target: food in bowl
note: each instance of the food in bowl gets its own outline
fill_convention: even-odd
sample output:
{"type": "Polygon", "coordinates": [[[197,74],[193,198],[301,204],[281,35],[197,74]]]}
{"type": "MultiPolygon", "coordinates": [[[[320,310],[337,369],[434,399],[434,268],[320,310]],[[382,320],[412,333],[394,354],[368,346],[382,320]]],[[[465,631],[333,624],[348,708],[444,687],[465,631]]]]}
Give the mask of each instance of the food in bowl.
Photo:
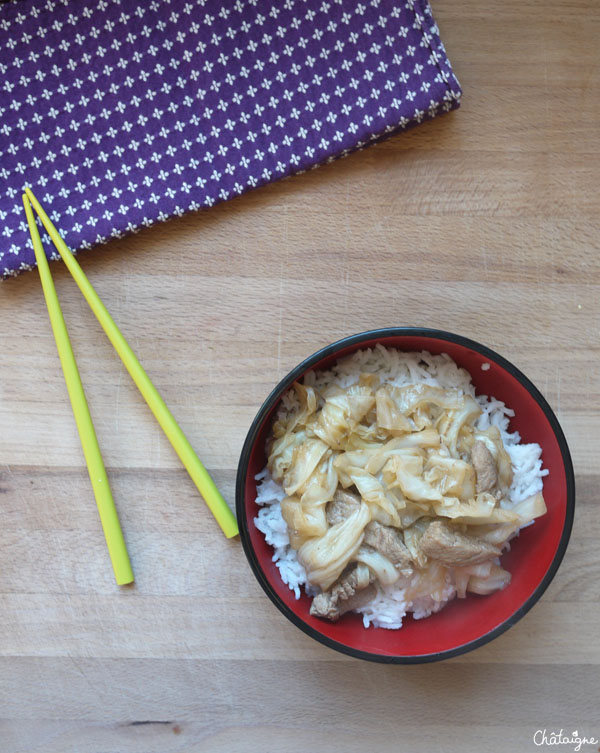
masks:
{"type": "Polygon", "coordinates": [[[311,372],[284,394],[267,442],[267,465],[258,478],[256,503],[262,507],[254,522],[272,547],[281,578],[299,599],[302,586],[312,600],[311,615],[334,621],[352,610],[361,613],[364,627],[400,628],[407,612],[419,619],[438,611],[454,597],[464,598],[468,592],[486,595],[506,586],[511,577],[499,560],[521,528],[545,513],[541,448],[536,444],[522,444],[518,433],[509,433],[510,408],[501,402],[476,393],[469,374],[446,355],[404,352],[378,344],[339,361],[328,371],[311,372]]]}

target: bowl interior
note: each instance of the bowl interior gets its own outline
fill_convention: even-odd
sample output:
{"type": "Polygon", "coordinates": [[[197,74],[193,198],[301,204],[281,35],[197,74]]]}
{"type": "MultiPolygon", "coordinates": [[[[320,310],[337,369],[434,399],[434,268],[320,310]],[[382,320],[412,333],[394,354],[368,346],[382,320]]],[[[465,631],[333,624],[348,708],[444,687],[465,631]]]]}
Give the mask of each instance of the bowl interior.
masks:
{"type": "Polygon", "coordinates": [[[254,525],[253,519],[257,513],[255,476],[266,464],[265,443],[279,396],[263,419],[250,452],[245,480],[243,512],[240,526],[255,557],[254,567],[265,588],[289,617],[314,637],[335,642],[338,649],[365,654],[365,658],[424,657],[457,650],[467,644],[479,645],[491,633],[516,621],[547,584],[544,580],[561,545],[568,507],[568,490],[567,475],[559,441],[544,410],[523,384],[489,354],[484,355],[459,342],[421,335],[392,335],[359,342],[325,355],[312,369],[328,368],[337,360],[361,348],[371,347],[377,343],[407,351],[427,350],[435,354],[446,352],[461,366],[469,371],[477,392],[496,397],[516,412],[509,430],[518,430],[524,442],[537,442],[542,446],[544,468],[551,470],[544,480],[544,492],[548,513],[520,533],[502,559],[503,566],[512,574],[512,581],[505,589],[490,596],[469,595],[466,599],[455,599],[437,614],[418,622],[408,615],[401,630],[364,629],[360,615],[349,614],[334,624],[309,615],[310,599],[303,594],[298,601],[281,579],[272,558],[272,550],[254,525]],[[490,369],[483,371],[480,366],[490,363],[490,369]]]}

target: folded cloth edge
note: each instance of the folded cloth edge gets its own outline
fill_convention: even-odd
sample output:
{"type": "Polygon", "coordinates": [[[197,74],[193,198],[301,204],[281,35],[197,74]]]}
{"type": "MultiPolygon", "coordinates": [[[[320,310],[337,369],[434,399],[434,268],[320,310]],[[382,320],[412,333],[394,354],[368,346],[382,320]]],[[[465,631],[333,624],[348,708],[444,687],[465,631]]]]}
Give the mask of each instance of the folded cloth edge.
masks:
{"type": "MultiPolygon", "coordinates": [[[[410,119],[403,118],[400,122],[389,124],[384,128],[364,136],[352,146],[331,154],[324,155],[312,164],[295,169],[292,165],[285,174],[275,180],[291,177],[339,159],[414,126],[423,121],[432,118],[440,112],[447,112],[457,108],[460,104],[462,93],[460,85],[450,65],[429,5],[428,0],[408,0],[407,6],[412,9],[415,21],[415,28],[419,29],[423,41],[429,50],[438,72],[446,88],[442,108],[434,107],[431,112],[415,111],[415,116],[410,119]]],[[[133,226],[130,221],[127,230],[114,230],[110,234],[95,242],[82,244],[72,249],[74,253],[136,232],[159,221],[164,221],[204,207],[200,204],[193,203],[186,208],[176,207],[169,213],[160,212],[156,219],[147,218],[133,226]]],[[[31,269],[36,265],[22,262],[18,269],[4,268],[3,278],[15,276],[25,269],[31,269]]],[[[274,181],[268,177],[247,188],[241,193],[274,181]]],[[[60,258],[56,252],[48,255],[53,259],[60,258]]],[[[217,198],[213,204],[220,203],[226,199],[217,198]]],[[[45,207],[51,212],[52,206],[45,207]]],[[[46,237],[45,244],[50,240],[46,237]]]]}

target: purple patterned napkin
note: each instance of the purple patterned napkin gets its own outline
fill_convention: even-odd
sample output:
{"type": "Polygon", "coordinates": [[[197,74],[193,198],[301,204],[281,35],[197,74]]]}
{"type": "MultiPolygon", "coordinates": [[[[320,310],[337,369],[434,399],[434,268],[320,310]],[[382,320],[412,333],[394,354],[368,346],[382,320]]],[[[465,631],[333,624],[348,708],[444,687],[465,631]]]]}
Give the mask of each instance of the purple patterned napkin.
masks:
{"type": "Polygon", "coordinates": [[[24,185],[31,185],[72,249],[83,249],[165,219],[227,200],[249,189],[337,158],[384,136],[458,107],[461,91],[451,69],[426,0],[228,0],[15,0],[0,7],[0,269],[5,277],[35,265],[20,198],[24,185]]]}

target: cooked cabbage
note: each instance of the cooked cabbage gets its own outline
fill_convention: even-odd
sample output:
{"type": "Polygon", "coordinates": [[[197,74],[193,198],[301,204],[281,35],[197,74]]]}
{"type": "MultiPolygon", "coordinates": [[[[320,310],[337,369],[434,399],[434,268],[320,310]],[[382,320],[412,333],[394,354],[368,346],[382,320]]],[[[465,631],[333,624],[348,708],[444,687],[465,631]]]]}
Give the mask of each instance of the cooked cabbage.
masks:
{"type": "Polygon", "coordinates": [[[364,528],[370,521],[369,507],[365,503],[361,503],[359,509],[342,522],[330,527],[322,537],[310,539],[298,549],[298,558],[306,571],[309,582],[325,590],[335,581],[358,550],[364,537],[364,528]]]}
{"type": "Polygon", "coordinates": [[[476,423],[482,411],[475,399],[462,391],[418,383],[401,387],[380,383],[378,375],[366,373],[346,388],[333,383],[323,390],[314,374],[306,384],[297,384],[273,426],[272,435],[267,444],[268,467],[274,480],[282,485],[287,495],[280,504],[292,548],[296,549],[310,584],[325,591],[346,588],[344,579],[352,575],[351,589],[366,588],[373,579],[383,588],[406,578],[406,600],[417,599],[425,614],[447,598],[452,587],[461,599],[469,592],[486,595],[507,585],[511,576],[497,564],[497,555],[521,528],[547,512],[541,492],[515,505],[505,504],[513,478],[512,466],[498,427],[478,428],[476,423]],[[471,453],[476,441],[485,443],[497,468],[485,491],[477,493],[477,467],[482,475],[482,463],[472,462],[471,453]],[[363,544],[365,526],[373,520],[382,525],[370,528],[369,547],[363,544]],[[341,487],[352,493],[335,497],[341,487]],[[454,566],[469,561],[476,565],[454,566]]]}
{"type": "Polygon", "coordinates": [[[475,421],[481,414],[481,409],[477,403],[472,397],[465,395],[463,398],[463,403],[460,407],[442,414],[438,420],[436,427],[442,436],[442,440],[454,458],[458,456],[458,450],[457,445],[461,429],[466,425],[475,421]]]}
{"type": "Polygon", "coordinates": [[[463,500],[468,500],[473,498],[475,494],[476,474],[472,465],[462,460],[437,454],[430,454],[425,465],[424,479],[444,496],[455,496],[463,500]]]}
{"type": "Polygon", "coordinates": [[[319,439],[306,439],[301,444],[294,447],[290,466],[283,479],[283,486],[286,494],[291,495],[295,494],[307,481],[329,448],[327,444],[319,439]]]}
{"type": "Polygon", "coordinates": [[[458,523],[465,523],[471,525],[481,525],[491,523],[499,523],[514,522],[519,520],[518,514],[513,511],[501,508],[497,504],[496,497],[486,492],[478,493],[473,499],[466,502],[448,498],[441,504],[435,506],[436,514],[445,518],[449,518],[458,523]]]}
{"type": "Polygon", "coordinates": [[[375,506],[380,508],[389,516],[392,525],[400,526],[400,521],[396,507],[399,502],[396,497],[387,496],[384,488],[377,478],[368,473],[364,469],[356,468],[350,468],[349,474],[364,502],[368,504],[371,509],[375,506]]]}
{"type": "Polygon", "coordinates": [[[499,484],[504,491],[509,489],[513,479],[513,472],[510,457],[504,447],[499,429],[495,426],[491,426],[485,431],[477,431],[474,435],[474,439],[483,441],[491,453],[497,465],[499,484]]]}
{"type": "Polygon", "coordinates": [[[392,489],[398,486],[407,498],[415,502],[441,502],[443,498],[442,494],[427,482],[423,474],[423,457],[417,454],[395,455],[390,458],[383,469],[383,477],[388,488],[392,489]]]}
{"type": "Polygon", "coordinates": [[[446,389],[421,383],[400,387],[388,387],[389,393],[398,411],[403,415],[408,416],[424,406],[433,406],[447,411],[460,409],[464,404],[464,397],[457,389],[446,389]]]}
{"type": "Polygon", "coordinates": [[[312,427],[315,434],[334,449],[343,450],[342,441],[371,409],[375,403],[375,397],[370,386],[357,384],[350,387],[343,394],[332,395],[327,398],[318,418],[317,424],[312,427]]]}
{"type": "Polygon", "coordinates": [[[468,582],[467,590],[476,594],[485,595],[492,593],[505,587],[511,581],[511,574],[496,564],[492,564],[489,575],[484,577],[475,575],[471,575],[468,582]]]}
{"type": "Polygon", "coordinates": [[[544,498],[541,492],[538,492],[519,503],[512,508],[512,510],[519,518],[522,525],[526,525],[538,517],[540,517],[546,514],[547,510],[544,498]]]}
{"type": "Polygon", "coordinates": [[[369,547],[361,546],[355,556],[355,559],[359,562],[367,565],[382,585],[390,585],[398,580],[400,573],[394,566],[392,562],[379,552],[369,547]]]}
{"type": "Polygon", "coordinates": [[[411,421],[401,411],[393,398],[389,387],[382,387],[376,391],[376,408],[377,422],[378,426],[389,431],[390,434],[404,434],[412,431],[413,425],[411,421]]]}
{"type": "Polygon", "coordinates": [[[287,525],[291,545],[296,549],[309,538],[323,535],[327,532],[326,509],[326,503],[333,499],[338,483],[337,475],[333,467],[333,459],[331,455],[322,461],[302,487],[303,491],[300,498],[296,495],[286,497],[281,503],[282,515],[287,525]]]}
{"type": "Polygon", "coordinates": [[[275,481],[281,482],[284,476],[292,464],[294,450],[306,440],[306,432],[300,429],[297,433],[289,432],[274,441],[271,446],[268,462],[268,468],[271,475],[275,481]]]}

